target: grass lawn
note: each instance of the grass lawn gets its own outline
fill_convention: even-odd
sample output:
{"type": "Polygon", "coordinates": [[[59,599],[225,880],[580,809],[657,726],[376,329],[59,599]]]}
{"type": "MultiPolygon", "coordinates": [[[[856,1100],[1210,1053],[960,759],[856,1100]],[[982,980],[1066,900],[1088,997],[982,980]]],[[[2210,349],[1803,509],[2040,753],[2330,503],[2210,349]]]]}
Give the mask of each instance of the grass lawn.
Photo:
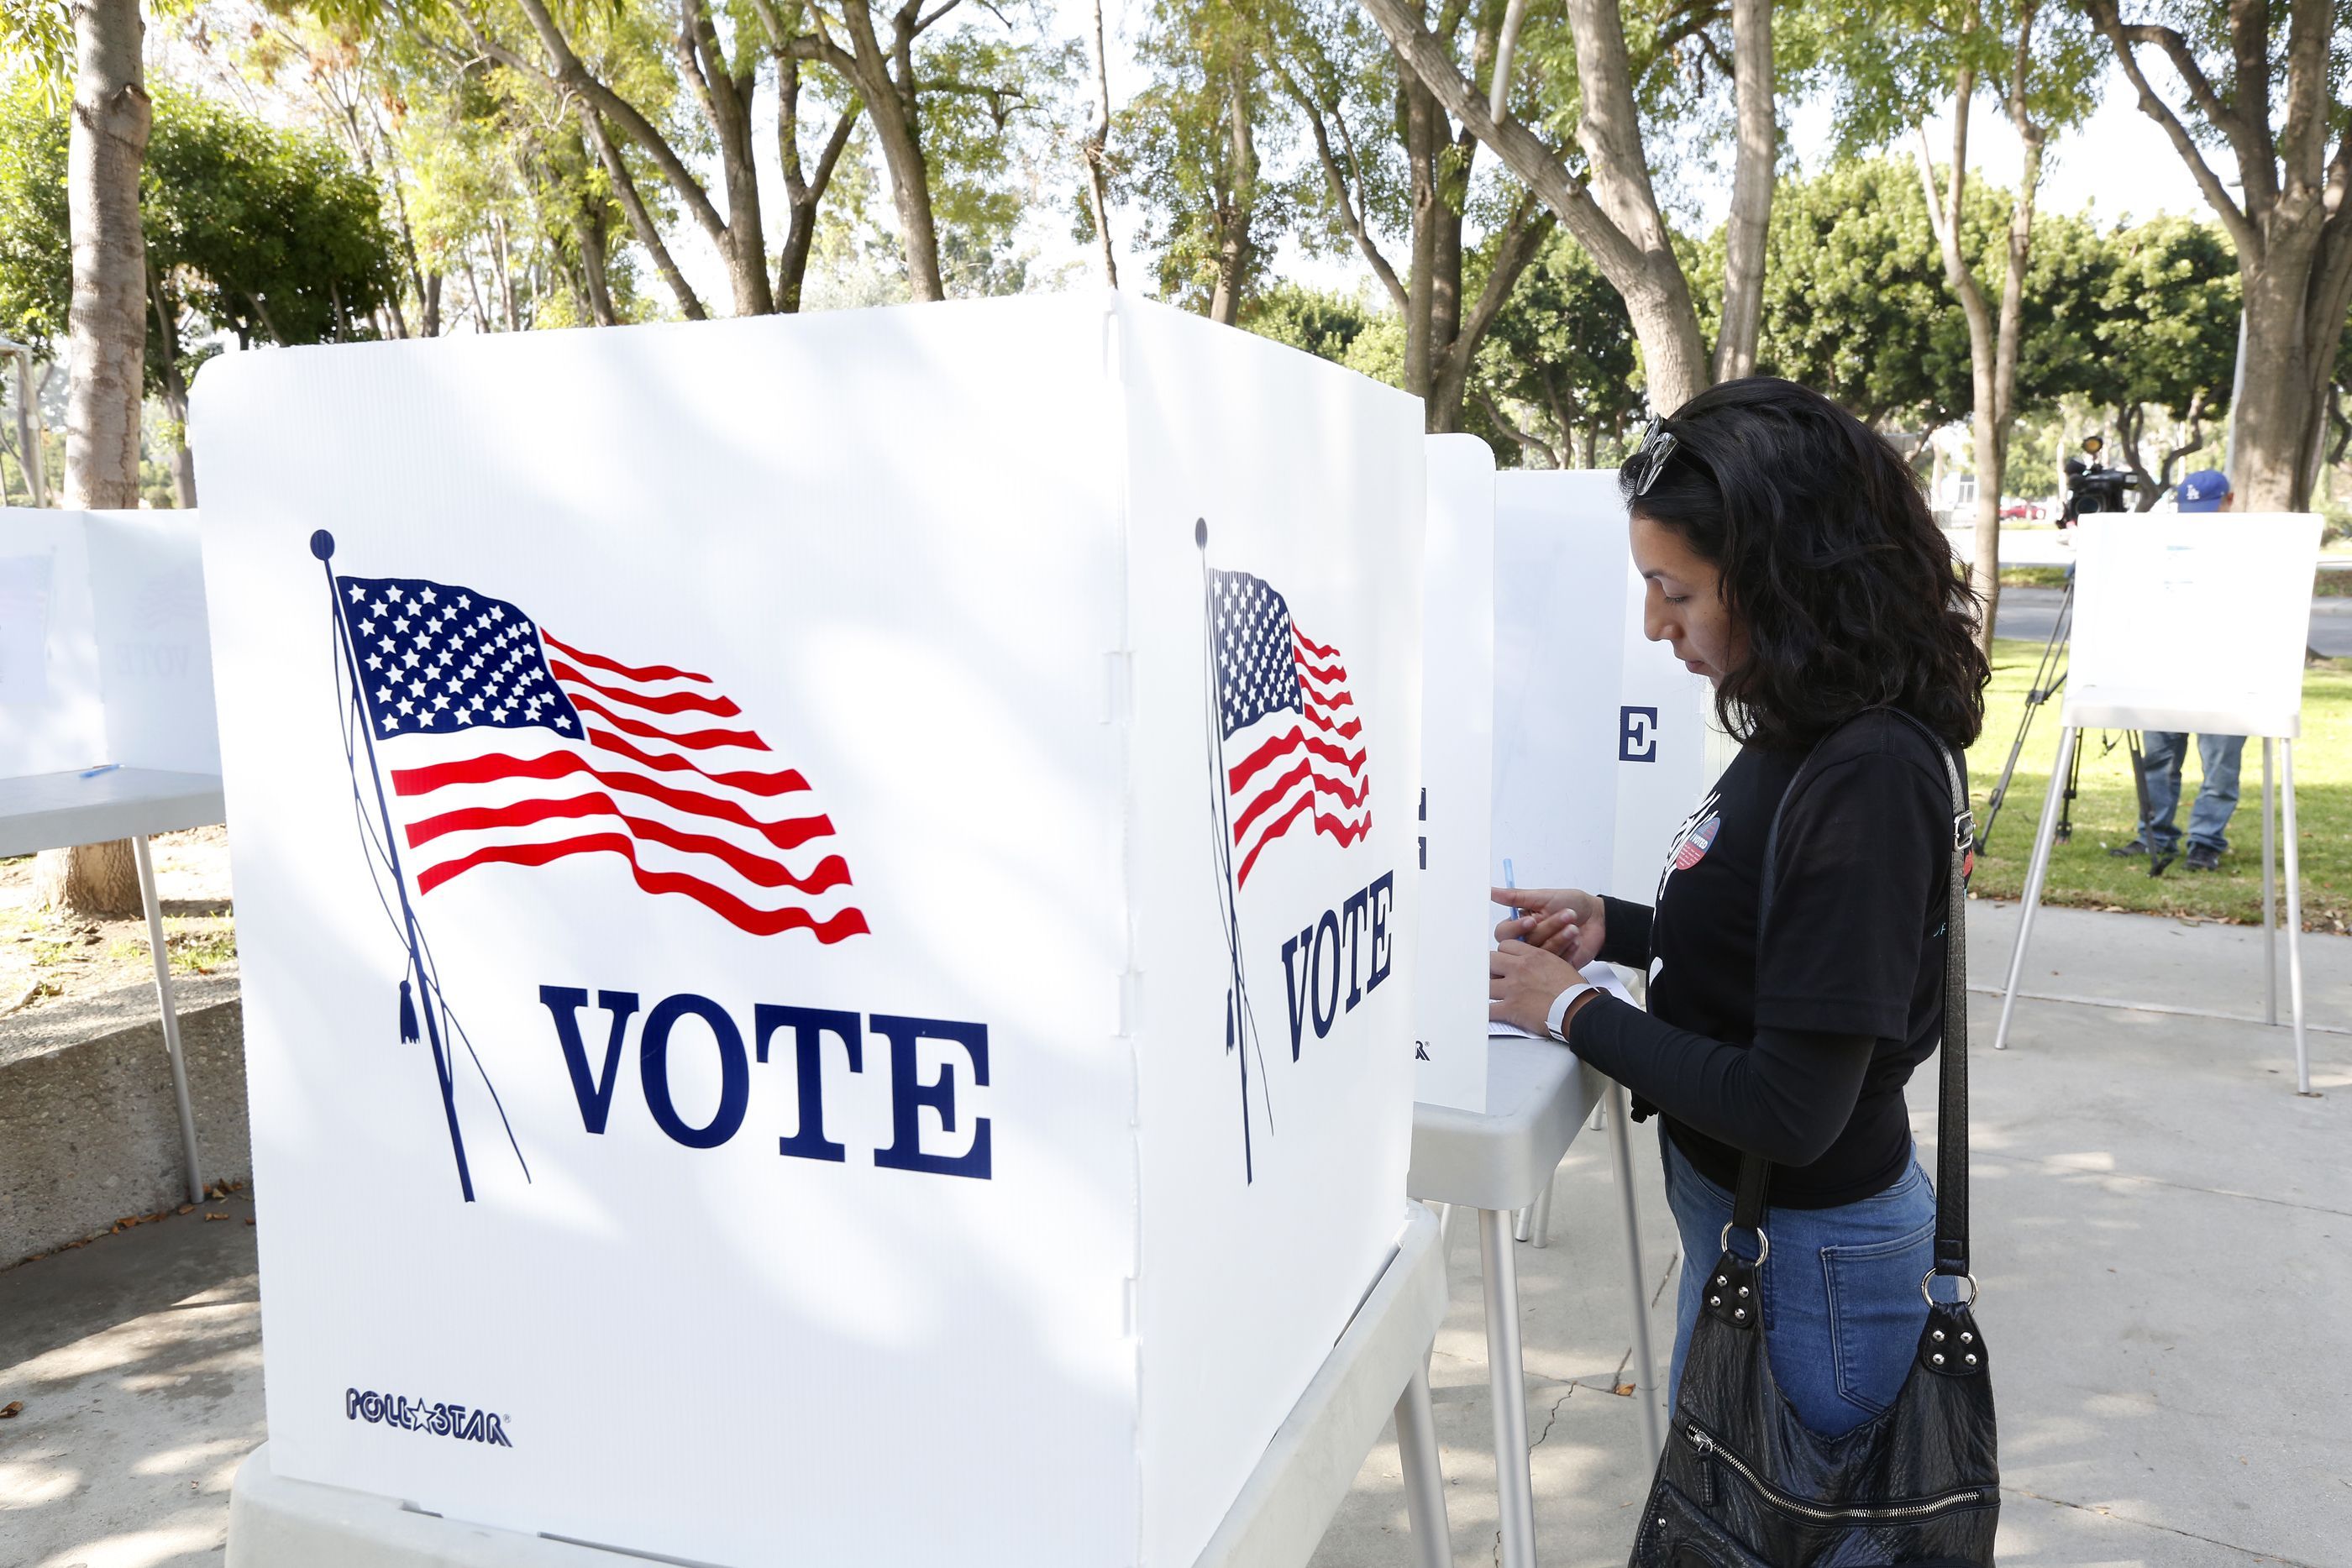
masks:
{"type": "MultiPolygon", "coordinates": [[[[2136,792],[2121,733],[2086,732],[2072,841],[2056,846],[2044,896],[2049,904],[2252,924],[2261,920],[2261,747],[2250,739],[2242,768],[2239,809],[2229,828],[2231,846],[2218,873],[2191,873],[2178,861],[2158,879],[2148,878],[2146,860],[2115,860],[2105,851],[2132,838],[2137,820],[2136,792]]],[[[2352,920],[2352,661],[2335,659],[2306,671],[2302,738],[2295,746],[2305,928],[2343,934],[2352,920]]],[[[1984,896],[2019,898],[2059,736],[2059,701],[2053,699],[2037,714],[1990,846],[1974,874],[1974,889],[1984,896]]],[[[1983,734],[1969,758],[1973,801],[1980,821],[2022,714],[2025,693],[2042,650],[2040,642],[1997,640],[1983,734]]],[[[2201,772],[2192,747],[2175,823],[2184,827],[2201,772]]]]}

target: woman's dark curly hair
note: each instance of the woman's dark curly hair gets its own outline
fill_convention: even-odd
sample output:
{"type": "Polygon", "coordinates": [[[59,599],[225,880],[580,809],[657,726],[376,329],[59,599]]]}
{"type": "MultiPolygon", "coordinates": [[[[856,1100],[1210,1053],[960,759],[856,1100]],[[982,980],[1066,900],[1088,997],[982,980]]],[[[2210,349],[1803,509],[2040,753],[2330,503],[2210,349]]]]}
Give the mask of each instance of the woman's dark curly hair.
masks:
{"type": "MultiPolygon", "coordinates": [[[[1775,747],[1803,749],[1857,712],[1885,705],[1906,710],[1959,749],[1974,742],[1981,727],[1988,664],[1974,638],[1979,600],[1954,570],[1950,549],[1929,512],[1915,471],[1880,437],[1826,397],[1781,379],[1757,376],[1721,383],[1692,399],[1661,423],[1676,444],[1649,488],[1631,500],[1633,512],[1674,530],[1720,570],[1721,594],[1747,637],[1747,653],[1717,685],[1717,714],[1732,735],[1775,747]]],[[[1645,462],[1637,454],[1620,471],[1629,484],[1645,462]]]]}

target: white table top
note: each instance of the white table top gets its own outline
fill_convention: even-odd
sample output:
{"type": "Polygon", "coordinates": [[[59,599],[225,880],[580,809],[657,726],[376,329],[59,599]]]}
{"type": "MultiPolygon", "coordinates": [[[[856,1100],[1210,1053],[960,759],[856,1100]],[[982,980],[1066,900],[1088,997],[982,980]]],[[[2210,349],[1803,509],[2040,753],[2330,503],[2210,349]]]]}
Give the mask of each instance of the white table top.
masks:
{"type": "Polygon", "coordinates": [[[1484,1209],[1515,1209],[1530,1202],[1562,1158],[1601,1095],[1605,1081],[1598,1071],[1588,1071],[1566,1046],[1551,1040],[1489,1036],[1486,1110],[1483,1113],[1416,1103],[1407,1191],[1413,1198],[1463,1204],[1484,1209]]]}
{"type": "Polygon", "coordinates": [[[223,783],[220,776],[117,767],[91,776],[71,771],[0,779],[0,856],[20,855],[44,850],[158,833],[226,821],[223,783]]]}

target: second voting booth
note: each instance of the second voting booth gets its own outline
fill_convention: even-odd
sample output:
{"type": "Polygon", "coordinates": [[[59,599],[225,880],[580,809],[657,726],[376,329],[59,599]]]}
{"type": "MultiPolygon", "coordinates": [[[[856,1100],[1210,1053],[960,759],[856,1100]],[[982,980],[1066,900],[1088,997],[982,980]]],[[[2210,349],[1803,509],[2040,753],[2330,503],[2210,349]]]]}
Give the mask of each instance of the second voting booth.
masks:
{"type": "Polygon", "coordinates": [[[194,417],[206,467],[205,557],[240,919],[274,1468],[448,1516],[684,1560],[763,1563],[981,1563],[1189,1564],[1385,1263],[1398,1237],[1412,1096],[1423,452],[1419,402],[1306,356],[1131,299],[1076,297],[232,357],[206,371],[194,417]]]}

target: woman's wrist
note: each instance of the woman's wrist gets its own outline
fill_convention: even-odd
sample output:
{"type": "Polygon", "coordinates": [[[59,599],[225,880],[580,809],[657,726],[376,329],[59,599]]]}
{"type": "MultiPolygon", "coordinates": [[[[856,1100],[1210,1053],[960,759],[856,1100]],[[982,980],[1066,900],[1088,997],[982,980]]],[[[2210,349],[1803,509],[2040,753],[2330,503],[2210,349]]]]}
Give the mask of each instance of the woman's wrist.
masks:
{"type": "Polygon", "coordinates": [[[1573,988],[1562,995],[1568,998],[1565,1007],[1559,1009],[1557,1024],[1553,1031],[1563,1042],[1570,1040],[1576,1017],[1605,993],[1588,982],[1573,988]]]}

